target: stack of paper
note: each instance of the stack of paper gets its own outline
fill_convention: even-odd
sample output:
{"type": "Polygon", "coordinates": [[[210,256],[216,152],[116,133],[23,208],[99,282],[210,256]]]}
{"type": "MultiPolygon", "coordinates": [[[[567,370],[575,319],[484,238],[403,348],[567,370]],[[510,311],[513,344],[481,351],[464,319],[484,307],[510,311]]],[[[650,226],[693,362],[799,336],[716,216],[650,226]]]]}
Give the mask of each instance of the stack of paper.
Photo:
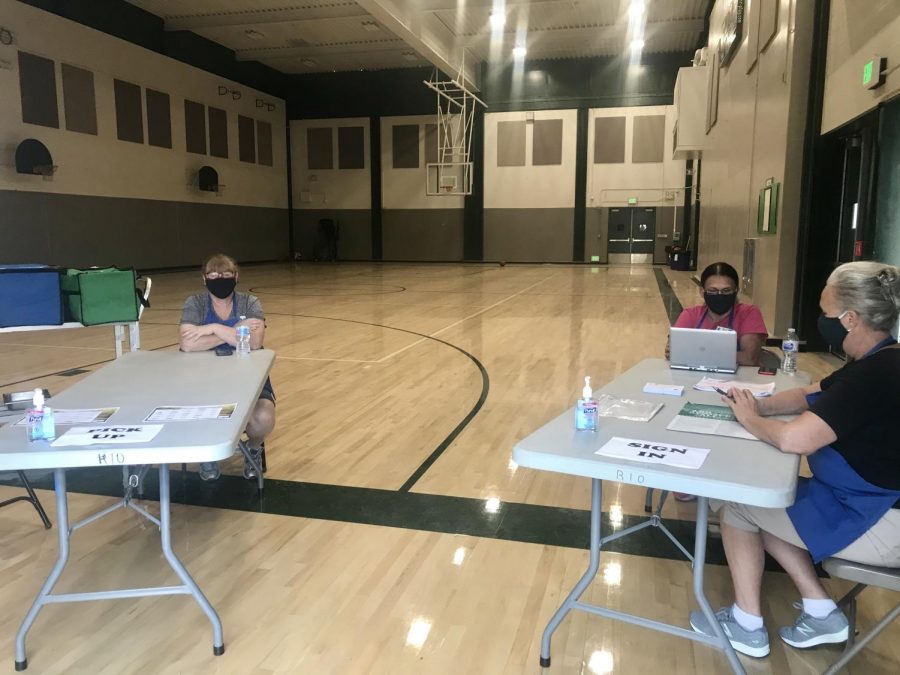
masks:
{"type": "Polygon", "coordinates": [[[771,396],[775,390],[775,382],[763,384],[745,382],[730,380],[722,380],[708,377],[704,377],[693,386],[694,390],[713,392],[717,388],[729,393],[732,388],[748,390],[756,397],[762,397],[771,396]]]}
{"type": "Polygon", "coordinates": [[[667,426],[668,430],[715,435],[756,440],[755,436],[745,429],[736,419],[731,409],[726,406],[696,404],[688,402],[679,412],[667,426]]]}

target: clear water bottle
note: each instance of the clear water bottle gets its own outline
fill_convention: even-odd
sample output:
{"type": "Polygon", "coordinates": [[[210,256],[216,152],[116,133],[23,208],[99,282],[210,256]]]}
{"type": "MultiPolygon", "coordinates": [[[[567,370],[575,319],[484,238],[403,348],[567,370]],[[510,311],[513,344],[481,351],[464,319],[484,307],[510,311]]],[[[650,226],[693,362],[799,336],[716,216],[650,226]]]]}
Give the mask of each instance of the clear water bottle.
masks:
{"type": "Polygon", "coordinates": [[[782,342],[783,359],[782,366],[782,371],[786,374],[793,374],[797,372],[797,358],[799,347],[799,338],[794,328],[789,328],[787,335],[782,342]]]}
{"type": "Polygon", "coordinates": [[[250,337],[250,327],[245,325],[237,327],[237,344],[236,351],[238,356],[241,357],[249,356],[251,352],[250,337]]]}

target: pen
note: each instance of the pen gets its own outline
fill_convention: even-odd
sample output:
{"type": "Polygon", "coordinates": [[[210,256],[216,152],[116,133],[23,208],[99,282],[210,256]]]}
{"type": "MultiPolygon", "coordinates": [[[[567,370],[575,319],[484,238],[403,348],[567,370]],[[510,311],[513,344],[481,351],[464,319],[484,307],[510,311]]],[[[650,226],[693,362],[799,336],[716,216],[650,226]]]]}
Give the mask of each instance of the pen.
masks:
{"type": "Polygon", "coordinates": [[[713,387],[715,391],[723,396],[732,400],[732,401],[735,400],[733,396],[730,393],[723,390],[717,387],[713,387]]]}

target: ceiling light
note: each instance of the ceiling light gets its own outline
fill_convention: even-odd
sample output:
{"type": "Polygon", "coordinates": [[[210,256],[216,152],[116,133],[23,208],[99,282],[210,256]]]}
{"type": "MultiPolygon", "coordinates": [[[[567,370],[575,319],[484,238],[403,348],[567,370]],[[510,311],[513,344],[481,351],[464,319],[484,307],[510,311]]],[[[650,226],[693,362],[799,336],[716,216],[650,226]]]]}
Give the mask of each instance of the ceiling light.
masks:
{"type": "Polygon", "coordinates": [[[516,46],[512,51],[513,56],[517,59],[521,59],[525,57],[527,50],[524,46],[516,46]]]}
{"type": "Polygon", "coordinates": [[[645,42],[642,38],[635,38],[630,42],[630,47],[632,51],[639,51],[643,49],[645,42]]]}
{"type": "Polygon", "coordinates": [[[406,51],[401,54],[401,55],[404,60],[411,61],[416,61],[417,57],[415,53],[410,51],[406,51]]]}
{"type": "Polygon", "coordinates": [[[489,21],[490,25],[493,30],[498,30],[503,28],[506,22],[506,18],[505,13],[501,12],[493,12],[490,14],[489,21]]]}
{"type": "Polygon", "coordinates": [[[246,37],[250,39],[258,41],[263,39],[266,37],[263,33],[253,29],[248,29],[244,31],[246,37]]]}
{"type": "Polygon", "coordinates": [[[301,63],[305,66],[310,67],[314,67],[318,64],[312,59],[306,58],[307,59],[303,59],[301,63]]]}
{"type": "Polygon", "coordinates": [[[642,0],[632,0],[629,7],[629,17],[633,20],[638,20],[643,14],[646,8],[645,2],[642,0]]]}
{"type": "Polygon", "coordinates": [[[379,27],[376,22],[372,21],[362,21],[361,24],[364,30],[371,32],[378,31],[379,27]]]}
{"type": "Polygon", "coordinates": [[[485,511],[489,513],[496,513],[500,510],[501,502],[499,498],[495,497],[491,497],[486,500],[484,507],[485,511]]]}

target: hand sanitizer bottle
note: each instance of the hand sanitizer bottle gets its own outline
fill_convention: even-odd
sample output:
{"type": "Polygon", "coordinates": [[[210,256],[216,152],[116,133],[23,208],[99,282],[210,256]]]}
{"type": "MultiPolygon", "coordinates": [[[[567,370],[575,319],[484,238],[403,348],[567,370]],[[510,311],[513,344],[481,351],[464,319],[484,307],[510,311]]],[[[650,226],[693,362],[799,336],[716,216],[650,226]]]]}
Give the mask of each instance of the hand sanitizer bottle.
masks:
{"type": "Polygon", "coordinates": [[[596,431],[597,427],[598,411],[598,404],[596,400],[592,398],[592,390],[590,384],[590,375],[585,378],[585,385],[582,392],[582,398],[578,400],[576,407],[576,430],[591,431],[596,431]]]}
{"type": "Polygon", "coordinates": [[[44,439],[44,420],[45,412],[43,391],[39,388],[35,388],[33,395],[32,408],[27,411],[27,432],[29,441],[36,441],[44,439]]]}
{"type": "MultiPolygon", "coordinates": [[[[50,406],[44,405],[43,409],[44,411],[42,423],[42,436],[44,440],[51,441],[56,438],[55,427],[55,422],[54,411],[50,406]]],[[[43,392],[41,397],[43,400],[43,392]]]]}

